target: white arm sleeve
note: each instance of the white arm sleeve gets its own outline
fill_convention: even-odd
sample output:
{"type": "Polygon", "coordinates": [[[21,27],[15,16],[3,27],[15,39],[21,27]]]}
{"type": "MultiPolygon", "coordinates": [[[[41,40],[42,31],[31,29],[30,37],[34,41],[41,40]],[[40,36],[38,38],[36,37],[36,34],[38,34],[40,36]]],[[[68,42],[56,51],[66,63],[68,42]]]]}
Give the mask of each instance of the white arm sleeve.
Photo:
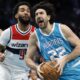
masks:
{"type": "Polygon", "coordinates": [[[5,30],[4,30],[1,35],[0,38],[0,44],[4,46],[6,46],[8,43],[10,39],[10,28],[9,28],[5,30]]]}

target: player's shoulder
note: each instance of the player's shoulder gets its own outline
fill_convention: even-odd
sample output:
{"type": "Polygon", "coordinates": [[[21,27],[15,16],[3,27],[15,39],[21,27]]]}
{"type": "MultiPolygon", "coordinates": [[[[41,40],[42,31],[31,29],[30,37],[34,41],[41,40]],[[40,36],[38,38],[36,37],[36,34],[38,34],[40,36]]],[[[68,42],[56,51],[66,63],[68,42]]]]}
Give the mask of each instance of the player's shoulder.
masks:
{"type": "Polygon", "coordinates": [[[71,30],[70,27],[65,24],[60,23],[60,26],[62,31],[66,31],[71,30]]]}
{"type": "Polygon", "coordinates": [[[68,37],[73,35],[74,34],[75,34],[70,27],[64,24],[60,24],[62,25],[60,26],[63,34],[64,34],[67,39],[68,37]]]}
{"type": "Polygon", "coordinates": [[[10,27],[6,29],[2,32],[2,34],[6,34],[10,33],[10,27]]]}

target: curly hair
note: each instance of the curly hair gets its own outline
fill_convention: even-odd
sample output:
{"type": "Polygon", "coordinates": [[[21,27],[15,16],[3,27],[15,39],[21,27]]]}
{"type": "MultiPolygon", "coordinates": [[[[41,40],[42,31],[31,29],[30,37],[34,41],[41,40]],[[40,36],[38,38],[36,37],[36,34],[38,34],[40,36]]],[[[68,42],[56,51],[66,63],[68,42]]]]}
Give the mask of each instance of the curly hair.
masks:
{"type": "Polygon", "coordinates": [[[19,6],[24,5],[28,6],[31,10],[31,6],[28,2],[22,1],[24,2],[19,2],[13,9],[13,16],[15,19],[15,16],[18,11],[19,6]]]}
{"type": "Polygon", "coordinates": [[[55,11],[53,6],[54,5],[48,2],[43,1],[37,4],[32,8],[33,13],[32,17],[33,16],[34,19],[35,15],[35,11],[38,9],[44,9],[46,11],[47,15],[50,15],[51,16],[50,23],[53,23],[53,21],[55,17],[55,11]]]}

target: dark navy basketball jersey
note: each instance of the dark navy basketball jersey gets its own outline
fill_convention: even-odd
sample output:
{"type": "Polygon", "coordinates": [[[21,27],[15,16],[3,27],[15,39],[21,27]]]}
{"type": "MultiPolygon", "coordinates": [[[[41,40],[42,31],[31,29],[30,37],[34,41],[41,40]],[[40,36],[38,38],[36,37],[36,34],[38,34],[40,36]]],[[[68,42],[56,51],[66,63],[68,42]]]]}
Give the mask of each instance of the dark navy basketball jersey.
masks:
{"type": "MultiPolygon", "coordinates": [[[[53,59],[58,58],[62,58],[62,57],[71,53],[73,49],[73,47],[65,37],[60,27],[60,24],[58,23],[54,23],[53,26],[52,30],[48,35],[42,32],[41,29],[36,29],[36,34],[38,41],[38,46],[40,50],[41,55],[44,57],[45,61],[55,60],[53,59]]],[[[80,61],[78,60],[80,60],[79,56],[78,58],[72,61],[71,61],[66,65],[63,73],[64,73],[66,77],[68,73],[69,75],[70,73],[69,72],[70,70],[72,75],[72,72],[74,76],[75,73],[76,74],[76,73],[73,72],[75,72],[78,70],[76,69],[80,69],[79,67],[80,65],[80,61]],[[74,69],[75,67],[75,71],[72,70],[74,70],[74,69]]],[[[64,79],[63,75],[60,80],[69,80],[68,77],[65,79],[64,79]]],[[[73,80],[71,77],[70,80],[72,79],[73,80]]],[[[79,74],[80,74],[80,73],[78,73],[77,74],[79,74]]],[[[80,72],[80,70],[79,71],[80,72]]]]}

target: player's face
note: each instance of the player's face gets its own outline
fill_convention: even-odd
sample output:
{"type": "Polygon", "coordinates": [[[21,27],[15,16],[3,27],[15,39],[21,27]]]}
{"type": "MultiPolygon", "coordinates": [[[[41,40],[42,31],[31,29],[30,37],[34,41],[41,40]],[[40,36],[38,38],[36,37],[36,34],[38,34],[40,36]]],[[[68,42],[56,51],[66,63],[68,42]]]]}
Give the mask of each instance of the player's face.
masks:
{"type": "Polygon", "coordinates": [[[17,19],[18,20],[22,23],[24,24],[28,24],[30,22],[31,14],[30,16],[30,11],[29,7],[25,5],[21,5],[21,7],[20,5],[17,13],[15,16],[17,19]]]}
{"type": "Polygon", "coordinates": [[[46,28],[50,18],[49,14],[48,16],[46,12],[44,9],[37,9],[35,12],[35,18],[36,22],[41,29],[42,29],[46,28]]]}

